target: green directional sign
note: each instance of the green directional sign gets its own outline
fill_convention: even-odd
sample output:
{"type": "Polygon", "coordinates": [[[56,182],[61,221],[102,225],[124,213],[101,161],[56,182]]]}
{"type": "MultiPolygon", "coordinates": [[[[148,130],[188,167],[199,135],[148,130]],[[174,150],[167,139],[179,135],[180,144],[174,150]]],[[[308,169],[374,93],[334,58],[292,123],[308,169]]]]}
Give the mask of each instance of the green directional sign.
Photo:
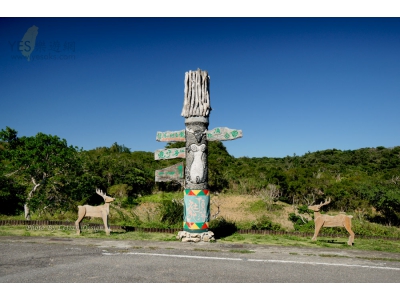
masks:
{"type": "Polygon", "coordinates": [[[183,181],[184,175],[184,171],[183,162],[179,163],[163,169],[155,171],[155,182],[179,181],[179,182],[183,181]]]}
{"type": "Polygon", "coordinates": [[[185,130],[182,130],[178,131],[171,131],[161,132],[157,132],[156,139],[156,141],[167,142],[172,142],[185,141],[185,130]]]}
{"type": "Polygon", "coordinates": [[[207,140],[212,141],[217,141],[215,140],[221,141],[232,140],[243,137],[242,130],[231,129],[226,127],[217,127],[212,130],[208,130],[206,134],[207,134],[207,140]]]}
{"type": "MultiPolygon", "coordinates": [[[[237,139],[243,136],[242,130],[231,129],[226,127],[217,127],[213,129],[206,131],[207,140],[212,141],[224,141],[237,139]]],[[[175,131],[157,132],[156,140],[163,142],[172,142],[185,141],[185,130],[181,130],[179,131],[175,131]]]]}
{"type": "Polygon", "coordinates": [[[154,155],[154,159],[157,160],[171,159],[178,158],[186,158],[185,147],[183,147],[181,148],[161,149],[155,151],[154,155]]]}

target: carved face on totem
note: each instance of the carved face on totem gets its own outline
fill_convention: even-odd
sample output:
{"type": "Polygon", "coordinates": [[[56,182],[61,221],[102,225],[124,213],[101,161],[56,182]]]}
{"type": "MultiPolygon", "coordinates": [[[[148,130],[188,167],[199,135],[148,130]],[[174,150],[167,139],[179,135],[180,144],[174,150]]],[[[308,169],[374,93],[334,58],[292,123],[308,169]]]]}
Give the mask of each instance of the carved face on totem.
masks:
{"type": "Polygon", "coordinates": [[[206,133],[207,129],[205,124],[201,122],[195,123],[187,124],[186,131],[186,147],[187,155],[186,178],[186,183],[192,186],[190,188],[205,188],[204,185],[207,185],[207,175],[208,171],[207,160],[207,144],[206,133]],[[202,185],[204,186],[197,186],[202,185]]]}

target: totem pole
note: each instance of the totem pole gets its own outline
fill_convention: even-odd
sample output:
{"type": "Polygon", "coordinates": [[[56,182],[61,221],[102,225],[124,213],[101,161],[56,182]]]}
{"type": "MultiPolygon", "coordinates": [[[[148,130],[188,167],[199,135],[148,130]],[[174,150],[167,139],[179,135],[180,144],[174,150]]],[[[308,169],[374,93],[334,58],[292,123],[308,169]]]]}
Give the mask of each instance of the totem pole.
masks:
{"type": "MultiPolygon", "coordinates": [[[[210,101],[209,84],[210,80],[207,71],[198,70],[194,72],[185,72],[184,102],[181,116],[185,117],[186,157],[185,179],[184,202],[184,214],[183,231],[190,233],[200,234],[199,238],[204,239],[205,234],[201,234],[208,232],[208,226],[210,218],[210,194],[208,188],[208,145],[206,135],[209,123],[209,115],[211,110],[210,101]]],[[[213,234],[211,232],[208,234],[211,239],[213,234]]],[[[193,234],[188,235],[193,238],[193,234]]]]}
{"type": "Polygon", "coordinates": [[[199,69],[196,71],[190,71],[185,73],[184,103],[181,115],[185,118],[185,130],[177,131],[157,132],[156,140],[167,142],[186,141],[186,148],[164,149],[160,149],[155,152],[155,160],[159,159],[186,158],[185,174],[180,173],[178,168],[182,169],[182,164],[177,164],[161,170],[156,171],[156,181],[181,181],[184,186],[184,210],[183,231],[178,232],[178,238],[184,241],[190,241],[194,242],[205,241],[209,241],[214,239],[213,234],[209,229],[210,213],[210,194],[208,184],[208,141],[219,140],[231,140],[242,137],[242,131],[231,129],[224,127],[218,127],[212,130],[208,130],[209,120],[209,115],[211,110],[209,86],[210,80],[207,71],[202,71],[199,69]]]}

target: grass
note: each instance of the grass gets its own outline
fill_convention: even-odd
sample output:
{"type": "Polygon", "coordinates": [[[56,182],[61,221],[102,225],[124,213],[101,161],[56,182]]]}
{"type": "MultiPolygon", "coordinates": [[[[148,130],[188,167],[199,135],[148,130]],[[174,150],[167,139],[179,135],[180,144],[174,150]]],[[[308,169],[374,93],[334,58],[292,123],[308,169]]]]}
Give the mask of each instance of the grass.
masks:
{"type": "Polygon", "coordinates": [[[389,261],[400,262],[400,259],[386,258],[381,258],[365,257],[361,257],[357,256],[356,258],[360,259],[373,260],[378,260],[389,261]]]}
{"type": "Polygon", "coordinates": [[[137,199],[142,203],[149,202],[157,202],[155,203],[161,202],[164,200],[179,199],[183,198],[183,192],[162,192],[154,194],[143,196],[137,199]]]}
{"type": "Polygon", "coordinates": [[[353,246],[347,246],[347,238],[330,238],[328,239],[320,238],[316,241],[311,241],[311,238],[285,235],[267,235],[241,234],[235,233],[235,234],[221,239],[217,242],[226,243],[257,244],[264,245],[262,244],[272,245],[302,247],[319,248],[331,248],[355,250],[376,251],[383,251],[387,252],[400,253],[400,242],[388,240],[356,238],[353,246]]]}
{"type": "MultiPolygon", "coordinates": [[[[272,245],[302,247],[364,250],[371,251],[382,251],[400,253],[400,241],[362,238],[361,235],[370,236],[400,237],[400,228],[392,226],[385,226],[369,222],[363,219],[354,218],[352,227],[356,235],[355,242],[352,247],[347,245],[347,238],[318,237],[318,241],[311,241],[311,237],[304,237],[288,235],[277,235],[243,234],[235,233],[236,229],[262,229],[266,226],[282,225],[282,228],[291,229],[284,224],[290,222],[287,215],[292,207],[287,204],[279,202],[273,207],[275,211],[268,211],[264,202],[256,197],[249,197],[237,195],[216,196],[221,205],[221,217],[225,218],[223,222],[210,221],[210,226],[213,222],[220,230],[217,243],[234,243],[260,245],[272,245]]],[[[109,237],[101,230],[90,228],[83,230],[81,235],[77,236],[73,228],[61,228],[57,225],[53,226],[34,226],[29,228],[25,226],[0,226],[0,236],[37,236],[67,238],[102,238],[120,240],[139,240],[180,242],[176,238],[176,234],[162,233],[154,233],[135,231],[125,232],[124,230],[113,231],[109,237]]],[[[109,223],[115,225],[126,225],[145,228],[172,228],[173,226],[159,220],[159,207],[164,200],[179,199],[183,197],[182,192],[169,193],[165,192],[142,197],[138,199],[138,204],[134,206],[120,209],[114,205],[110,211],[110,218],[109,223]]],[[[69,212],[55,216],[32,214],[32,220],[53,220],[76,221],[76,213],[69,212]]],[[[320,234],[325,234],[333,232],[348,235],[344,229],[332,228],[322,228],[320,234]]],[[[99,217],[90,219],[84,219],[82,225],[90,223],[102,225],[102,221],[99,217]]],[[[24,220],[23,214],[16,216],[0,216],[0,220],[24,220]]],[[[176,226],[176,233],[181,230],[181,221],[176,226]]],[[[217,236],[218,230],[211,229],[217,236]]],[[[313,228],[308,228],[309,232],[313,232],[313,228]]]]}
{"type": "MultiPolygon", "coordinates": [[[[234,225],[238,229],[266,229],[279,230],[278,226],[287,231],[293,231],[293,223],[288,220],[288,214],[293,212],[293,207],[286,203],[279,201],[273,205],[273,210],[266,209],[266,204],[259,197],[246,195],[238,195],[223,194],[211,197],[212,202],[214,198],[221,206],[221,213],[218,218],[224,218],[228,224],[234,225]]],[[[178,231],[181,227],[181,221],[174,225],[160,220],[160,214],[162,205],[164,200],[181,199],[183,196],[182,192],[162,192],[145,196],[138,198],[134,205],[119,207],[113,203],[110,208],[109,223],[115,225],[121,225],[146,228],[176,228],[178,231]]],[[[385,226],[371,222],[364,218],[354,217],[352,223],[352,229],[356,233],[356,237],[365,236],[378,236],[395,237],[400,238],[400,228],[395,226],[385,226]]],[[[32,212],[32,220],[58,220],[74,222],[77,217],[76,212],[71,211],[61,214],[61,213],[53,215],[43,213],[40,215],[36,213],[32,212]]],[[[343,228],[324,228],[321,229],[320,234],[348,234],[343,228]]],[[[10,216],[0,215],[0,220],[24,220],[23,214],[15,216],[10,216]]],[[[83,223],[91,223],[102,224],[101,218],[93,218],[90,220],[84,218],[83,223]]],[[[311,226],[302,226],[299,231],[312,233],[314,229],[313,223],[311,226]]],[[[215,212],[215,204],[211,203],[211,213],[215,212]]],[[[336,214],[330,210],[329,214],[336,214]]],[[[311,215],[306,218],[311,220],[311,215]]]]}
{"type": "Polygon", "coordinates": [[[261,200],[256,200],[258,201],[251,202],[249,203],[247,208],[249,212],[256,213],[261,212],[265,210],[266,206],[265,202],[261,200]]]}
{"type": "MultiPolygon", "coordinates": [[[[400,253],[400,242],[396,241],[377,239],[370,239],[356,238],[353,246],[347,246],[347,238],[319,238],[316,242],[307,237],[302,237],[286,235],[273,235],[241,234],[235,233],[231,235],[217,240],[218,243],[254,244],[255,245],[272,245],[315,248],[326,248],[354,250],[377,251],[400,253]]],[[[34,236],[47,237],[70,238],[97,238],[121,240],[135,240],[160,241],[181,242],[176,238],[176,234],[162,233],[152,233],[136,231],[131,232],[117,231],[113,231],[108,237],[104,231],[90,230],[82,231],[82,235],[77,236],[74,230],[59,230],[57,226],[42,226],[42,228],[28,229],[28,226],[0,226],[0,236],[34,236]]]]}
{"type": "Polygon", "coordinates": [[[221,250],[211,249],[204,249],[197,248],[193,249],[194,251],[207,252],[221,252],[221,250]]]}
{"type": "Polygon", "coordinates": [[[340,258],[347,257],[348,259],[348,256],[337,255],[333,254],[319,254],[320,257],[342,257],[340,258]]]}
{"type": "Polygon", "coordinates": [[[82,230],[81,236],[76,234],[75,230],[66,230],[58,229],[58,226],[44,226],[38,227],[34,229],[28,229],[28,226],[0,226],[0,236],[27,236],[48,237],[71,238],[97,238],[121,240],[136,240],[159,241],[172,241],[170,242],[178,241],[175,234],[163,233],[152,233],[137,231],[131,232],[117,231],[113,231],[108,237],[104,231],[90,230],[82,230]]]}
{"type": "Polygon", "coordinates": [[[243,254],[252,253],[256,253],[253,251],[245,249],[241,250],[240,250],[232,249],[234,250],[229,250],[229,252],[238,253],[245,253],[243,254]]]}

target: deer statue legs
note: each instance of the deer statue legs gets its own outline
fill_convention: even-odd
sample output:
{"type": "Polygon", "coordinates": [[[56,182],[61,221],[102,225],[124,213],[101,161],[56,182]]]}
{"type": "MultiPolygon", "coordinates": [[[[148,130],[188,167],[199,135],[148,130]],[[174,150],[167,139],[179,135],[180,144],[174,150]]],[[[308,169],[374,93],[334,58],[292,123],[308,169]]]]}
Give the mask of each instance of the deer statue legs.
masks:
{"type": "Polygon", "coordinates": [[[76,222],[75,223],[76,232],[79,236],[81,232],[80,224],[82,220],[85,216],[85,211],[84,207],[80,206],[78,206],[78,218],[76,222]]]}
{"type": "Polygon", "coordinates": [[[312,238],[312,241],[316,241],[317,239],[317,237],[321,228],[323,224],[324,223],[317,224],[315,221],[315,229],[314,234],[312,238]]]}
{"type": "MultiPolygon", "coordinates": [[[[352,246],[354,241],[355,235],[353,231],[351,229],[351,217],[353,216],[347,216],[343,215],[343,217],[349,217],[347,223],[349,223],[350,224],[346,224],[334,226],[330,226],[324,225],[324,222],[315,222],[315,230],[314,235],[312,238],[313,241],[315,241],[322,226],[323,227],[344,227],[348,232],[350,234],[349,237],[347,244],[351,246],[352,246]]],[[[328,216],[326,217],[330,217],[332,216],[328,216]]]]}
{"type": "Polygon", "coordinates": [[[322,227],[343,227],[347,230],[350,235],[347,244],[351,246],[353,245],[355,235],[351,228],[351,219],[354,217],[350,215],[340,214],[335,216],[331,216],[319,213],[321,207],[330,203],[330,198],[325,201],[319,205],[308,206],[308,209],[314,211],[314,215],[315,229],[314,235],[311,240],[315,241],[316,240],[319,232],[322,227]]]}
{"type": "MultiPolygon", "coordinates": [[[[105,231],[107,235],[110,235],[110,229],[108,223],[108,214],[106,210],[104,209],[97,215],[91,214],[87,214],[87,208],[91,206],[88,205],[84,205],[86,206],[78,206],[79,211],[78,212],[78,218],[76,222],[75,223],[76,233],[79,235],[81,232],[81,228],[80,224],[84,217],[90,217],[88,216],[95,217],[101,217],[103,221],[105,231]]],[[[104,205],[100,206],[103,207],[104,205]]]]}
{"type": "Polygon", "coordinates": [[[78,206],[78,218],[75,224],[77,234],[79,235],[81,231],[80,224],[83,218],[86,217],[97,217],[102,218],[104,224],[104,228],[107,235],[110,235],[110,229],[108,223],[109,206],[111,202],[115,200],[116,199],[108,196],[100,190],[96,190],[96,193],[103,197],[105,203],[104,205],[96,206],[85,205],[83,206],[78,206]]]}
{"type": "Polygon", "coordinates": [[[102,212],[102,217],[103,221],[106,234],[106,235],[110,235],[110,229],[108,223],[108,213],[105,211],[102,212]]]}
{"type": "MultiPolygon", "coordinates": [[[[354,241],[355,235],[353,231],[351,229],[351,218],[349,218],[349,220],[350,224],[348,226],[344,225],[345,228],[348,232],[350,234],[348,242],[348,245],[352,246],[354,241]]],[[[347,217],[351,217],[353,216],[349,216],[347,217]]]]}

